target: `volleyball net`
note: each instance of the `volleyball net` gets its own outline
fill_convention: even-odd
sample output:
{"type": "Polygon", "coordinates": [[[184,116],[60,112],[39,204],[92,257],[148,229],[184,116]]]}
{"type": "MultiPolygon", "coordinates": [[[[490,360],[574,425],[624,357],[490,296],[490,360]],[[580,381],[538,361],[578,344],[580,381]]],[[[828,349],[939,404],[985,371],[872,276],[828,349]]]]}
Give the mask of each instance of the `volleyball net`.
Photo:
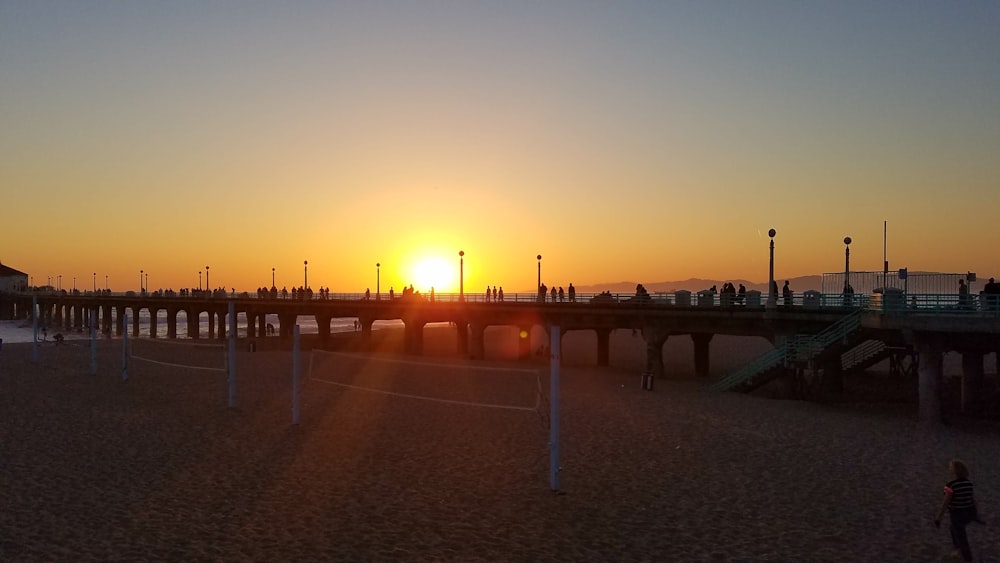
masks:
{"type": "Polygon", "coordinates": [[[226,343],[199,343],[188,340],[128,338],[124,344],[125,348],[126,367],[140,365],[154,365],[178,369],[209,372],[227,372],[230,360],[226,343]]]}
{"type": "Polygon", "coordinates": [[[543,391],[540,370],[460,361],[429,361],[326,351],[313,349],[305,366],[305,384],[309,386],[319,385],[364,393],[377,394],[390,399],[405,401],[417,401],[458,408],[489,409],[535,413],[544,426],[548,427],[548,398],[543,391]]]}

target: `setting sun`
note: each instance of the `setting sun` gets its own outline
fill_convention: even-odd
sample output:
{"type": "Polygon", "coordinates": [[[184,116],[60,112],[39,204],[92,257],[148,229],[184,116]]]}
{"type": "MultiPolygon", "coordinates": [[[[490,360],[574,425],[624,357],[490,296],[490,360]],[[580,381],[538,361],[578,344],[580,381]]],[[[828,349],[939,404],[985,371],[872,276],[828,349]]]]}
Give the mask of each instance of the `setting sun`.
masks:
{"type": "Polygon", "coordinates": [[[423,292],[429,291],[432,287],[438,292],[457,292],[457,275],[452,265],[440,258],[428,258],[420,261],[414,266],[413,273],[416,289],[423,292]]]}

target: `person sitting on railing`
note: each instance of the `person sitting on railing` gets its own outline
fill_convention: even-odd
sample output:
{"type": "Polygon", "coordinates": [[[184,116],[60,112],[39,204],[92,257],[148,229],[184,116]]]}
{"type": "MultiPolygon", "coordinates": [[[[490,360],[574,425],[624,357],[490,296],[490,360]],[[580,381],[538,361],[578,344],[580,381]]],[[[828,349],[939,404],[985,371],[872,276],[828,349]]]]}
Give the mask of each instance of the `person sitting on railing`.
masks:
{"type": "Polygon", "coordinates": [[[747,290],[744,284],[739,284],[739,289],[737,295],[737,303],[742,306],[745,302],[745,299],[747,290]]]}

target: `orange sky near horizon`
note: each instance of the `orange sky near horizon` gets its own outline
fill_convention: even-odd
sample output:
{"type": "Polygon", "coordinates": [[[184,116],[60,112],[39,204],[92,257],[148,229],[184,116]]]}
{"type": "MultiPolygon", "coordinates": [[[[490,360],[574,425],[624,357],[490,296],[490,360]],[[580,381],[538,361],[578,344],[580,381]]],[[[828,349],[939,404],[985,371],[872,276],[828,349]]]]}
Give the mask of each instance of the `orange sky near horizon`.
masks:
{"type": "Polygon", "coordinates": [[[534,290],[540,253],[544,284],[588,286],[621,281],[644,283],[700,278],[767,281],[769,228],[777,229],[775,273],[779,279],[844,270],[844,236],[852,236],[851,269],[882,270],[884,220],[890,268],[1000,275],[994,223],[1000,197],[1000,46],[998,5],[935,5],[896,10],[868,5],[542,4],[339,4],[286,10],[263,2],[208,5],[6,4],[0,7],[0,184],[3,196],[0,262],[30,274],[36,286],[62,275],[62,288],[103,286],[106,275],[112,290],[138,289],[140,270],[149,274],[149,289],[196,287],[207,264],[212,286],[251,291],[263,285],[302,285],[306,259],[310,286],[338,292],[375,291],[377,261],[382,291],[411,284],[428,292],[420,264],[436,260],[437,292],[458,291],[459,250],[464,251],[464,288],[473,293],[495,284],[513,292],[534,290]]]}

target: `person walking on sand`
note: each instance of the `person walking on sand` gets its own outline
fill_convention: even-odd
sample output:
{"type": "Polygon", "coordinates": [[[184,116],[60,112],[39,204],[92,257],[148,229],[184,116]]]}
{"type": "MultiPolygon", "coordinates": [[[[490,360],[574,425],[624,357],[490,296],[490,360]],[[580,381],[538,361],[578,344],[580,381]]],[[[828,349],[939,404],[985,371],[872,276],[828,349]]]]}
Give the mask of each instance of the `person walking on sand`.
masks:
{"type": "Polygon", "coordinates": [[[944,487],[944,499],[941,507],[934,521],[935,527],[940,527],[941,520],[945,512],[949,512],[950,522],[950,532],[953,545],[961,556],[964,561],[973,561],[966,531],[966,526],[971,522],[982,522],[978,516],[973,490],[973,485],[969,478],[969,470],[965,463],[956,459],[949,462],[949,471],[953,477],[944,487]]]}

